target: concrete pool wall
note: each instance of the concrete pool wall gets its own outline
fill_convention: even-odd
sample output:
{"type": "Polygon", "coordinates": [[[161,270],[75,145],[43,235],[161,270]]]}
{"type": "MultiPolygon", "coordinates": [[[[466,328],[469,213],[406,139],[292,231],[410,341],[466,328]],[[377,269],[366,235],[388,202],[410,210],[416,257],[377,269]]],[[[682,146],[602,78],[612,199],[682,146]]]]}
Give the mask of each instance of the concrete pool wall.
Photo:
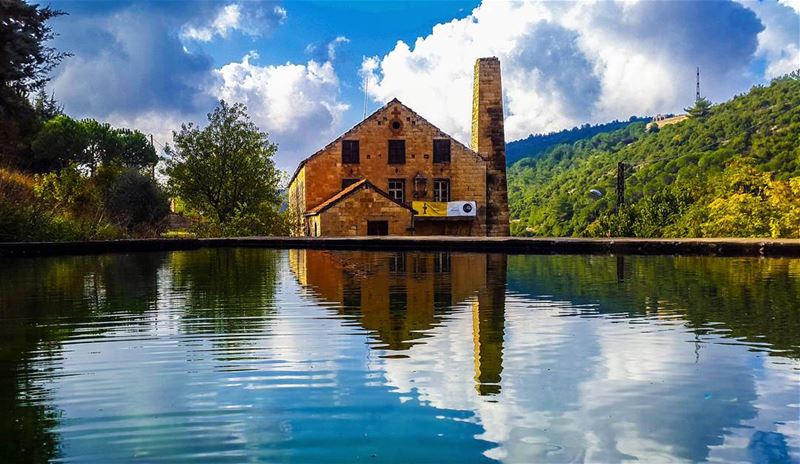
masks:
{"type": "Polygon", "coordinates": [[[603,254],[626,255],[698,255],[721,256],[773,256],[800,257],[800,239],[755,239],[733,238],[678,239],[596,238],[522,238],[500,237],[454,237],[433,236],[427,237],[264,237],[192,239],[143,239],[67,242],[0,242],[0,256],[38,256],[153,251],[165,251],[228,247],[252,247],[286,249],[292,248],[311,249],[426,251],[500,252],[511,254],[603,254]]]}

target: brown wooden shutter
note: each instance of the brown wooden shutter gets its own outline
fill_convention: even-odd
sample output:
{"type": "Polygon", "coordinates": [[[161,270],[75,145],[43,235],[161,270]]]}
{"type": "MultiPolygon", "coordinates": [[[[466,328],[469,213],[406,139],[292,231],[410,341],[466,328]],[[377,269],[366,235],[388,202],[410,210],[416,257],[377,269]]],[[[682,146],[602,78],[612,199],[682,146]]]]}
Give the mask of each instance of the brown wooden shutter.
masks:
{"type": "Polygon", "coordinates": [[[405,140],[388,140],[388,164],[405,164],[405,140]]]}
{"type": "Polygon", "coordinates": [[[359,151],[359,140],[342,140],[342,164],[357,164],[360,162],[359,151]]]}
{"type": "Polygon", "coordinates": [[[433,163],[449,163],[451,160],[451,142],[448,138],[443,140],[433,140],[433,163]]]}

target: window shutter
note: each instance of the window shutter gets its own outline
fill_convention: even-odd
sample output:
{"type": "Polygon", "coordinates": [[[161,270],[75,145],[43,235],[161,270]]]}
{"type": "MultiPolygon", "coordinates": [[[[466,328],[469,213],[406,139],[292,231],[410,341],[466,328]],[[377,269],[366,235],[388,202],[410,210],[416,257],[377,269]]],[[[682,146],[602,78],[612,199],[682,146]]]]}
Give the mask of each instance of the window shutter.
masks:
{"type": "Polygon", "coordinates": [[[359,140],[342,140],[342,164],[357,164],[360,162],[359,157],[359,140]]]}
{"type": "Polygon", "coordinates": [[[388,140],[388,164],[405,164],[405,140],[388,140]]]}
{"type": "Polygon", "coordinates": [[[448,139],[441,140],[433,140],[433,163],[449,163],[451,160],[451,141],[448,139]]]}

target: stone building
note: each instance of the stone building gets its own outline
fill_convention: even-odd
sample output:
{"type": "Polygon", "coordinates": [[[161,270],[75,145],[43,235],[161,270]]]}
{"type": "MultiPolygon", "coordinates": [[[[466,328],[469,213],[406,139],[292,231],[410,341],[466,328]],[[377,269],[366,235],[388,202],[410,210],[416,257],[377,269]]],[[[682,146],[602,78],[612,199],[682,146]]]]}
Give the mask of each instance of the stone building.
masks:
{"type": "Polygon", "coordinates": [[[293,234],[309,236],[428,235],[509,236],[502,92],[500,65],[498,58],[480,58],[475,63],[471,147],[467,147],[442,131],[395,98],[344,134],[300,163],[289,184],[289,209],[293,219],[293,234]]]}

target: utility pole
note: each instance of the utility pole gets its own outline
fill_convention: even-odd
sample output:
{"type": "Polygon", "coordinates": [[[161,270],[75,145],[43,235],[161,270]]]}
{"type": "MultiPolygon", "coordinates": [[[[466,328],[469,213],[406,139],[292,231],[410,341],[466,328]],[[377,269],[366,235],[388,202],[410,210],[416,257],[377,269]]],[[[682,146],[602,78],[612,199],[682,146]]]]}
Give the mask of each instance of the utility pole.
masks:
{"type": "Polygon", "coordinates": [[[617,168],[617,181],[616,185],[617,201],[617,211],[624,205],[624,198],[626,167],[625,163],[619,161],[617,168]]]}
{"type": "MultiPolygon", "coordinates": [[[[151,178],[154,179],[155,179],[156,162],[151,168],[151,178]]],[[[153,134],[150,134],[150,138],[151,148],[152,146],[155,150],[154,142],[154,139],[153,134]]]]}

